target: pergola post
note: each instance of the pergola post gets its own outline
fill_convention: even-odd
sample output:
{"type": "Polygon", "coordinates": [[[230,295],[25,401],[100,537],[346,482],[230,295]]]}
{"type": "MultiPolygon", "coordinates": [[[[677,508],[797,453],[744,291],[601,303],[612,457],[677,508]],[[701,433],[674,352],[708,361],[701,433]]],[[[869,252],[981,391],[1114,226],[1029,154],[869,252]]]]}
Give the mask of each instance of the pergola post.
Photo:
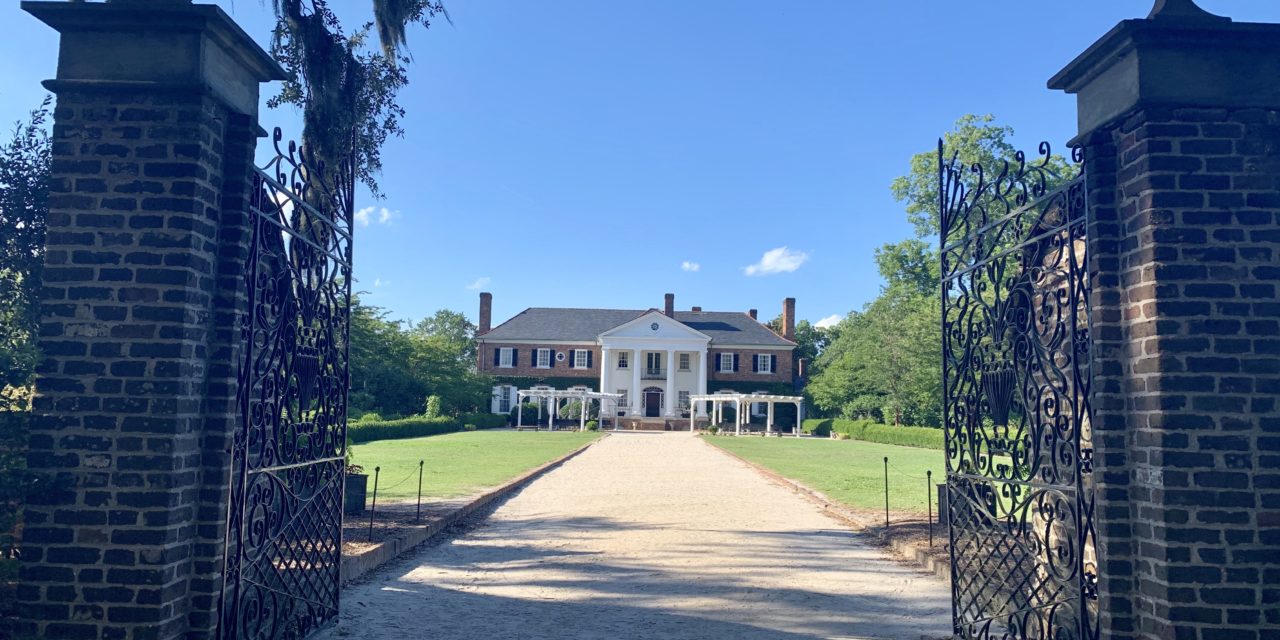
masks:
{"type": "Polygon", "coordinates": [[[580,408],[580,432],[585,430],[586,427],[587,399],[584,394],[579,400],[580,408]]]}
{"type": "Polygon", "coordinates": [[[802,407],[802,403],[796,402],[794,404],[796,408],[795,437],[801,437],[802,429],[801,430],[802,420],[801,411],[802,407]]]}
{"type": "Polygon", "coordinates": [[[524,396],[523,392],[518,391],[517,396],[517,408],[516,406],[517,414],[517,429],[520,430],[522,429],[522,419],[523,413],[522,408],[523,404],[524,396]]]}
{"type": "Polygon", "coordinates": [[[742,402],[740,398],[735,401],[736,405],[735,410],[735,435],[741,435],[741,431],[743,424],[742,402]]]}
{"type": "Polygon", "coordinates": [[[772,433],[774,421],[774,400],[768,400],[767,406],[766,433],[772,433]]]}

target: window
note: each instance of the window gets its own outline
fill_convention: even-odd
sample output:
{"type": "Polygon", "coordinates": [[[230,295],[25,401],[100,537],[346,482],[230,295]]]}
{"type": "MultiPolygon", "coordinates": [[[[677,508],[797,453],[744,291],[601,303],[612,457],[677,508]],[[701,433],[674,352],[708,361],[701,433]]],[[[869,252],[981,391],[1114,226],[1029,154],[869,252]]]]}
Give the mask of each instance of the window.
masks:
{"type": "Polygon", "coordinates": [[[499,360],[498,367],[509,368],[514,367],[513,360],[513,348],[499,348],[499,360]]]}
{"type": "Polygon", "coordinates": [[[765,374],[772,373],[772,356],[768,354],[757,354],[756,358],[758,363],[757,369],[758,373],[765,374]]]}
{"type": "Polygon", "coordinates": [[[728,372],[733,370],[733,354],[729,353],[721,353],[719,356],[719,365],[718,370],[721,371],[728,372]]]}
{"type": "Polygon", "coordinates": [[[690,371],[690,354],[686,353],[682,353],[678,355],[679,366],[679,370],[684,371],[690,371]]]}
{"type": "Polygon", "coordinates": [[[511,410],[511,398],[513,394],[513,388],[509,386],[496,386],[496,392],[498,395],[498,403],[499,413],[509,413],[511,410]]]}
{"type": "Polygon", "coordinates": [[[686,391],[678,391],[678,399],[679,407],[683,410],[687,410],[690,405],[690,392],[686,391]]]}
{"type": "MultiPolygon", "coordinates": [[[[767,403],[751,403],[751,414],[757,416],[763,416],[767,415],[767,403]]],[[[764,395],[768,393],[765,391],[755,391],[752,395],[764,395]]],[[[761,360],[767,361],[768,356],[760,356],[761,360]]]]}
{"type": "Polygon", "coordinates": [[[574,359],[573,366],[576,368],[589,368],[588,357],[591,351],[585,350],[576,350],[574,353],[574,359]]]}
{"type": "Polygon", "coordinates": [[[628,389],[619,389],[615,391],[622,396],[618,401],[618,408],[628,407],[628,389]]]}
{"type": "Polygon", "coordinates": [[[551,349],[537,349],[536,367],[541,368],[551,368],[551,349]]]}
{"type": "Polygon", "coordinates": [[[624,351],[618,353],[618,369],[628,369],[629,356],[628,352],[624,351]]]}
{"type": "Polygon", "coordinates": [[[660,371],[662,367],[662,354],[659,352],[651,352],[646,354],[647,362],[647,368],[652,371],[660,371]]]}

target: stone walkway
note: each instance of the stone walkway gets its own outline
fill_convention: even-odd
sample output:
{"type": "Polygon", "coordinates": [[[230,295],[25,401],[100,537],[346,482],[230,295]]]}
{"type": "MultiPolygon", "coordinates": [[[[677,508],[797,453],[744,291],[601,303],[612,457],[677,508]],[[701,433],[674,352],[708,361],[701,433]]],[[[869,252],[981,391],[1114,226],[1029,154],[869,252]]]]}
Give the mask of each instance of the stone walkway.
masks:
{"type": "Polygon", "coordinates": [[[946,583],[893,560],[856,538],[805,500],[769,482],[749,468],[689,434],[614,434],[510,498],[476,529],[460,537],[415,552],[344,591],[339,624],[321,635],[324,640],[390,638],[706,639],[875,638],[944,638],[950,635],[949,590],[946,583]]]}

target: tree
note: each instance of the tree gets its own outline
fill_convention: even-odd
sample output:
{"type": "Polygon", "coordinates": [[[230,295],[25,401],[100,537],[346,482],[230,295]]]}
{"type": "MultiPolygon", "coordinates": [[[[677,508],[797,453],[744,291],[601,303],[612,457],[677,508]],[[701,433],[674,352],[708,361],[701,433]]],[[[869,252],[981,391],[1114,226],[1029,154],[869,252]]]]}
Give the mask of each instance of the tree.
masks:
{"type": "MultiPolygon", "coordinates": [[[[1011,126],[995,124],[994,115],[966,114],[956,121],[954,129],[943,136],[944,149],[949,159],[953,152],[962,167],[982,166],[987,172],[996,171],[1007,161],[1014,167],[1019,166],[1018,151],[1009,140],[1015,133],[1011,126]]],[[[914,225],[917,239],[934,240],[939,234],[938,156],[935,148],[917,154],[912,157],[908,174],[894,180],[891,187],[894,198],[903,203],[908,220],[914,225]]],[[[1075,176],[1078,170],[1058,154],[1047,157],[1046,174],[1049,178],[1047,188],[1051,189],[1075,176]]],[[[1037,160],[1033,155],[1024,159],[1029,164],[1037,160]]]]}
{"type": "Polygon", "coordinates": [[[47,97],[40,107],[32,112],[28,121],[17,125],[9,142],[0,146],[0,558],[5,557],[14,541],[9,537],[20,517],[19,506],[29,487],[25,458],[32,381],[39,356],[35,342],[39,327],[39,293],[46,221],[51,144],[45,128],[51,102],[47,97]]]}
{"type": "MultiPolygon", "coordinates": [[[[447,14],[440,0],[373,0],[374,19],[348,36],[326,0],[272,0],[277,22],[273,32],[271,52],[287,73],[280,93],[267,102],[272,108],[290,104],[303,109],[303,144],[314,164],[335,168],[346,158],[354,158],[354,174],[376,197],[381,195],[376,178],[381,169],[381,147],[390,136],[402,136],[404,109],[395,101],[399,90],[409,82],[405,67],[412,59],[403,53],[408,25],[419,24],[428,28],[433,17],[447,14]],[[370,31],[376,29],[380,47],[369,47],[370,31]]],[[[328,171],[325,180],[334,179],[328,171]]]]}

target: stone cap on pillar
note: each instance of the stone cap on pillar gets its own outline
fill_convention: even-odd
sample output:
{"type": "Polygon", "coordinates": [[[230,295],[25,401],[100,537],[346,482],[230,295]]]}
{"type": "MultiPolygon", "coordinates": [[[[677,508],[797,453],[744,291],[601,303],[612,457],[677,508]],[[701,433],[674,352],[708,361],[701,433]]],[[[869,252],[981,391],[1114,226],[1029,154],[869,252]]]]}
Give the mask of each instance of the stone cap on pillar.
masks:
{"type": "Polygon", "coordinates": [[[69,88],[113,88],[206,90],[238,112],[256,117],[260,83],[286,79],[285,71],[218,6],[171,2],[106,2],[23,1],[22,8],[61,34],[57,78],[44,84],[53,92],[69,88]]]}
{"type": "Polygon", "coordinates": [[[1240,23],[1204,12],[1187,0],[1161,0],[1149,18],[1122,21],[1048,81],[1049,88],[1077,95],[1079,134],[1086,134],[1141,106],[1219,107],[1223,106],[1280,108],[1280,45],[1280,24],[1240,23]]]}

